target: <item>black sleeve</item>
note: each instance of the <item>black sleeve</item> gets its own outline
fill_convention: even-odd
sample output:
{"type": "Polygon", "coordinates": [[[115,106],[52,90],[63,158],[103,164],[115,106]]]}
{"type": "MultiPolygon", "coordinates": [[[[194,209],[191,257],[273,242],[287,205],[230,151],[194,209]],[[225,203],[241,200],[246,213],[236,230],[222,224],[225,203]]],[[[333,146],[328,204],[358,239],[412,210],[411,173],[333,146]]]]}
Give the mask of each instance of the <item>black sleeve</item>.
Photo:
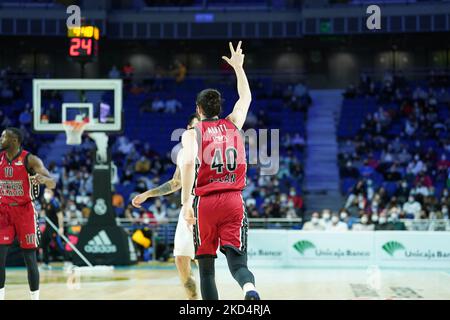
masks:
{"type": "Polygon", "coordinates": [[[27,155],[25,157],[24,164],[26,169],[29,174],[30,175],[34,175],[36,174],[33,169],[29,168],[29,157],[31,154],[32,153],[27,153],[27,155]]]}

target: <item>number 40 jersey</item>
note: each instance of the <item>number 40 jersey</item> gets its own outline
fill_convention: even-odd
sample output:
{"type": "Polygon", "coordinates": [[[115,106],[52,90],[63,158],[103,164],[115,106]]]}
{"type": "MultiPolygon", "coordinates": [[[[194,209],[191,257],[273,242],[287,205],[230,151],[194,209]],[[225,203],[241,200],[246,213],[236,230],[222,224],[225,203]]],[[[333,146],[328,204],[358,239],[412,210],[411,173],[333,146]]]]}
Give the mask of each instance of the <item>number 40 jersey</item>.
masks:
{"type": "Polygon", "coordinates": [[[195,172],[194,195],[199,196],[203,196],[215,193],[220,193],[230,191],[239,191],[243,190],[246,184],[246,172],[247,168],[244,139],[242,134],[230,120],[226,119],[213,118],[200,121],[195,127],[197,138],[197,143],[199,147],[196,161],[195,172]]]}

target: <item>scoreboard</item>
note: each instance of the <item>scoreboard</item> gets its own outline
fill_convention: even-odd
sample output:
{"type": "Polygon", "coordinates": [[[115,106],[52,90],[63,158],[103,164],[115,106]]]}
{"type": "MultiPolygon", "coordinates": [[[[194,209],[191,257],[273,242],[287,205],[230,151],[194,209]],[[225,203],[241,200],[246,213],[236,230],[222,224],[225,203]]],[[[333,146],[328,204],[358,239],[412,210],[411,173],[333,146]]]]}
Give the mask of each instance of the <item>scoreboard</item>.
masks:
{"type": "Polygon", "coordinates": [[[100,36],[100,32],[98,28],[94,26],[82,26],[78,27],[72,27],[68,28],[68,32],[67,36],[69,40],[69,50],[68,54],[72,59],[82,61],[88,62],[95,61],[98,55],[98,43],[100,36]]]}

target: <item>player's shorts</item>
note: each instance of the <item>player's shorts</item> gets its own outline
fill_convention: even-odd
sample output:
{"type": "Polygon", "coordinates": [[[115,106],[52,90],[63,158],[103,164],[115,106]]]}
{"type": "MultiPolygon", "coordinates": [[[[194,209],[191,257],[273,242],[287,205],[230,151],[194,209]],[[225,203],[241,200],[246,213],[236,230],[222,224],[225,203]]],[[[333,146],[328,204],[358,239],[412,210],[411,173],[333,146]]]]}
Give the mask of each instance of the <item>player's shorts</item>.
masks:
{"type": "Polygon", "coordinates": [[[20,247],[24,249],[36,249],[39,245],[39,239],[40,233],[38,223],[38,215],[32,202],[26,203],[27,204],[13,206],[4,204],[0,204],[0,245],[8,245],[12,244],[16,236],[20,244],[20,247]]]}
{"type": "Polygon", "coordinates": [[[175,234],[173,256],[187,256],[194,260],[195,254],[193,232],[189,227],[181,212],[180,212],[175,234]]]}
{"type": "Polygon", "coordinates": [[[225,254],[224,248],[228,247],[233,249],[240,254],[246,253],[247,247],[247,236],[248,226],[247,215],[241,191],[234,191],[202,196],[195,196],[193,204],[195,217],[197,218],[197,222],[194,227],[195,258],[210,257],[216,258],[218,247],[225,254]]]}

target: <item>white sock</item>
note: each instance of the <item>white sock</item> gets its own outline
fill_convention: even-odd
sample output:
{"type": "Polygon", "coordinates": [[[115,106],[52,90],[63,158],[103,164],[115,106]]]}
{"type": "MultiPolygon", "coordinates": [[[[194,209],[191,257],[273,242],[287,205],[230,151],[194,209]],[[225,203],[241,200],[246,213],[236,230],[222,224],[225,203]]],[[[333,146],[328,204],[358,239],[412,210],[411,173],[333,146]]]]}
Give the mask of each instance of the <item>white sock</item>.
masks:
{"type": "Polygon", "coordinates": [[[30,291],[31,300],[40,300],[39,297],[39,290],[35,290],[37,291],[30,291]]]}
{"type": "Polygon", "coordinates": [[[254,285],[255,284],[248,282],[250,283],[245,283],[243,287],[244,293],[245,294],[250,291],[256,291],[256,289],[254,285]]]}
{"type": "Polygon", "coordinates": [[[5,288],[1,288],[0,291],[0,300],[5,300],[5,288]]]}

